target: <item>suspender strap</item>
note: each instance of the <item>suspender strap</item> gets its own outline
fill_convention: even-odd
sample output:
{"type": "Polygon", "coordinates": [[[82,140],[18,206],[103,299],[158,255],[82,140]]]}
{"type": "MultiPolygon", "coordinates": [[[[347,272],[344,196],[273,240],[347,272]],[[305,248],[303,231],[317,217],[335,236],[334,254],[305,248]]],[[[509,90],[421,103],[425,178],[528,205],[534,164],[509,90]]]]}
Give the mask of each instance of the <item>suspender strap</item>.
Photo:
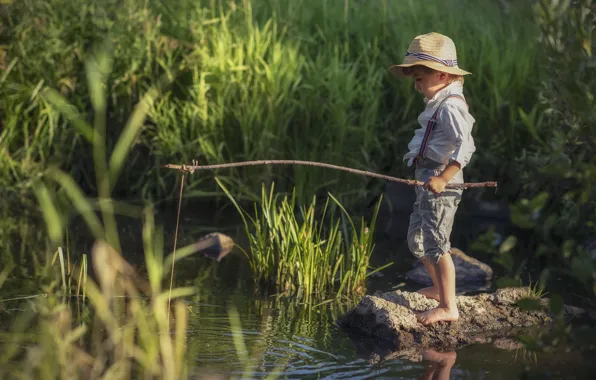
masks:
{"type": "Polygon", "coordinates": [[[424,158],[424,154],[431,136],[433,130],[437,120],[438,114],[440,110],[442,105],[447,99],[452,98],[458,98],[462,100],[469,107],[464,98],[459,95],[454,94],[448,96],[441,102],[432,116],[429,120],[426,129],[419,151],[417,158],[424,158]]]}

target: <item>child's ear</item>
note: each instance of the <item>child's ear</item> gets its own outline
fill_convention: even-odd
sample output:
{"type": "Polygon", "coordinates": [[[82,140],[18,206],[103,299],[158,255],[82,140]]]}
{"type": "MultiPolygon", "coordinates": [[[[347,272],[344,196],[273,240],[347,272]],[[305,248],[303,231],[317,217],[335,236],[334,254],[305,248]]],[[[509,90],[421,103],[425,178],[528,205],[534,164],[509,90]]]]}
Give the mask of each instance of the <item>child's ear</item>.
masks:
{"type": "Polygon", "coordinates": [[[449,74],[441,71],[438,71],[439,79],[442,80],[447,80],[449,78],[449,74]]]}

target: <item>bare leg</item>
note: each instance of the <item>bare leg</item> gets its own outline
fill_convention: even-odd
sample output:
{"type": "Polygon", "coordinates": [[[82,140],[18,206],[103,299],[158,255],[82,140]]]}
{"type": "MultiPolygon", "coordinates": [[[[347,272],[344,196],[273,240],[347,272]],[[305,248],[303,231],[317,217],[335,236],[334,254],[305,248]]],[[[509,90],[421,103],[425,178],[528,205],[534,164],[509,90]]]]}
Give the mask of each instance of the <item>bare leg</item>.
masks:
{"type": "Polygon", "coordinates": [[[459,317],[455,296],[455,268],[450,254],[444,254],[440,259],[438,263],[434,265],[435,270],[439,287],[439,306],[424,313],[417,315],[418,319],[422,324],[426,325],[441,321],[456,321],[459,317]]]}
{"type": "Polygon", "coordinates": [[[425,371],[418,379],[423,380],[433,380],[434,378],[434,374],[437,369],[439,366],[439,364],[435,362],[430,362],[432,363],[429,363],[425,371]]]}
{"type": "Polygon", "coordinates": [[[422,258],[421,260],[425,268],[429,274],[432,280],[433,286],[424,288],[417,291],[419,293],[423,295],[428,298],[434,299],[440,301],[438,280],[434,265],[426,258],[422,258]]]}

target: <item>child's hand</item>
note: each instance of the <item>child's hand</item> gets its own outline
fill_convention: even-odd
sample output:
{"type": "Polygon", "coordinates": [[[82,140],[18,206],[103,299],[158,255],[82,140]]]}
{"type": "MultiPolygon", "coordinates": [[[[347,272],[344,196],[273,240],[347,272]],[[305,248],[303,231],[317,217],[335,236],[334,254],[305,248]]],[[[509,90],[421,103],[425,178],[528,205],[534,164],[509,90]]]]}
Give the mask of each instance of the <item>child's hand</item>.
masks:
{"type": "Polygon", "coordinates": [[[438,177],[432,176],[434,177],[430,177],[428,181],[424,184],[424,188],[425,188],[429,190],[435,194],[438,194],[442,192],[445,188],[447,184],[447,181],[440,177],[438,177]]]}

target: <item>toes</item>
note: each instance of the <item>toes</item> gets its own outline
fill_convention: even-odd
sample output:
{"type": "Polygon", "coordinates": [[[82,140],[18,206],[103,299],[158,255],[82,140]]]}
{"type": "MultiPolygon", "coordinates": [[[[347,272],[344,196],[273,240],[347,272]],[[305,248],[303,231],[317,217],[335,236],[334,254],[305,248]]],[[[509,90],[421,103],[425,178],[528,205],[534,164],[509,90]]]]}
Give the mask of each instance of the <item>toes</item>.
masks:
{"type": "Polygon", "coordinates": [[[420,323],[424,325],[428,324],[428,317],[426,313],[422,313],[417,315],[417,318],[420,323]]]}

